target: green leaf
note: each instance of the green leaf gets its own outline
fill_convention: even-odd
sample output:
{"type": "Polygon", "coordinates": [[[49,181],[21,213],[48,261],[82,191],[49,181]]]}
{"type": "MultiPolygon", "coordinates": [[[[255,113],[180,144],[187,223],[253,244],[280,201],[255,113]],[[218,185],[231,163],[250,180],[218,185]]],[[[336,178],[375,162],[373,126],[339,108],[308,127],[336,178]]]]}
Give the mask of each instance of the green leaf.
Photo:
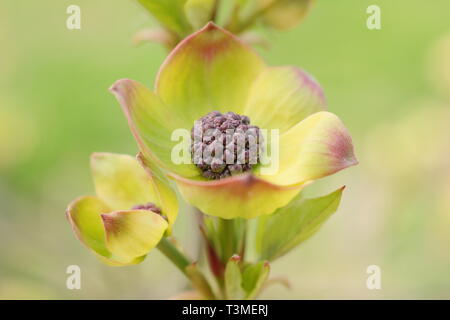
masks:
{"type": "Polygon", "coordinates": [[[138,0],[159,22],[170,30],[182,36],[189,34],[192,30],[190,25],[184,12],[184,6],[187,0],[138,0]]]}
{"type": "Polygon", "coordinates": [[[312,199],[304,199],[298,195],[290,204],[278,210],[271,217],[265,217],[259,221],[256,246],[260,256],[262,259],[273,260],[283,255],[313,235],[322,225],[337,209],[339,205],[344,187],[343,187],[325,196],[312,199]]]}
{"type": "Polygon", "coordinates": [[[228,261],[225,270],[225,287],[226,299],[242,299],[244,296],[244,292],[241,286],[242,280],[241,271],[239,266],[240,258],[238,255],[233,255],[228,261]]]}
{"type": "Polygon", "coordinates": [[[188,20],[195,29],[199,29],[205,25],[205,24],[211,20],[216,1],[217,0],[187,0],[184,9],[188,20]]]}
{"type": "Polygon", "coordinates": [[[283,30],[290,29],[294,27],[303,20],[311,8],[314,1],[312,0],[257,0],[260,2],[261,8],[268,8],[264,13],[263,18],[266,23],[272,27],[279,30],[283,30]]]}
{"type": "Polygon", "coordinates": [[[245,291],[246,294],[244,299],[249,300],[254,299],[259,293],[263,285],[268,277],[270,269],[270,265],[267,261],[263,261],[255,264],[248,265],[244,270],[242,274],[242,287],[245,291]]]}

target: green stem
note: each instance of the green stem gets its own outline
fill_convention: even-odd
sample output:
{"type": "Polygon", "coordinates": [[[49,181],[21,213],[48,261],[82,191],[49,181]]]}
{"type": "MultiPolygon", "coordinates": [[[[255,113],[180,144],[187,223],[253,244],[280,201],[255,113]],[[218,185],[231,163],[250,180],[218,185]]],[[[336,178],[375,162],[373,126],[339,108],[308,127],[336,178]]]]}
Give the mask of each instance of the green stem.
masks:
{"type": "Polygon", "coordinates": [[[186,267],[190,265],[193,262],[183,254],[168,238],[165,237],[161,239],[161,240],[157,247],[170,261],[174,263],[181,272],[189,278],[186,272],[186,267]]]}
{"type": "Polygon", "coordinates": [[[234,220],[223,219],[219,219],[222,225],[222,247],[224,256],[222,257],[225,264],[232,255],[239,252],[235,252],[236,246],[236,242],[234,226],[234,220]]]}

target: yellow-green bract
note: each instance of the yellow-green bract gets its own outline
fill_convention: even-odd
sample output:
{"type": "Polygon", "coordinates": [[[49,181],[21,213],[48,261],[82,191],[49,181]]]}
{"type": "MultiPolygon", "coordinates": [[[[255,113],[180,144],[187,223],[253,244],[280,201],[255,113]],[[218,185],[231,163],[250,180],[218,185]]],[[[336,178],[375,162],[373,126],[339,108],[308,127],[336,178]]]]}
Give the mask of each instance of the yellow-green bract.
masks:
{"type": "Polygon", "coordinates": [[[69,206],[66,213],[74,231],[80,240],[107,264],[119,266],[139,263],[145,258],[146,254],[158,244],[164,234],[169,233],[178,213],[178,205],[175,195],[165,182],[155,178],[141,166],[135,158],[127,155],[104,153],[94,153],[91,158],[91,167],[97,196],[84,196],[73,201],[69,206]],[[145,204],[150,202],[162,209],[162,215],[146,210],[133,209],[136,205],[145,204]]]}

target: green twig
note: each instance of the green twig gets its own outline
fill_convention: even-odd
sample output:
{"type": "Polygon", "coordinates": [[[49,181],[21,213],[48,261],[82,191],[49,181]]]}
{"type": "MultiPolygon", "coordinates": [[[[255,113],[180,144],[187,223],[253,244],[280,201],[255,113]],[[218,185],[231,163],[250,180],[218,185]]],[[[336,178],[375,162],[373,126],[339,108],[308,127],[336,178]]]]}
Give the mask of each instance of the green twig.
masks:
{"type": "Polygon", "coordinates": [[[174,244],[171,240],[165,237],[160,241],[160,242],[157,248],[171,261],[175,264],[180,271],[185,275],[188,276],[186,272],[186,267],[190,265],[193,262],[183,254],[174,244]]]}

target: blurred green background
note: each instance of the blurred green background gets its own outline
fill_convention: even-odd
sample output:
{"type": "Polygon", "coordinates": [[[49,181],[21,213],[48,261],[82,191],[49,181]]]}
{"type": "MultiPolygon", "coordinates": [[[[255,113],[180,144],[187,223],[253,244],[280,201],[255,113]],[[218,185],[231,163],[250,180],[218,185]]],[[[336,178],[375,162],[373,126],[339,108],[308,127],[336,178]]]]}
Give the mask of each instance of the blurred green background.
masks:
{"type": "MultiPolygon", "coordinates": [[[[360,165],[319,182],[307,191],[311,195],[324,194],[346,183],[342,206],[317,235],[290,254],[272,264],[272,276],[287,276],[292,282],[291,290],[274,285],[263,294],[263,298],[289,299],[332,298],[342,299],[419,298],[450,298],[450,25],[448,0],[434,0],[432,4],[421,0],[319,0],[303,24],[289,32],[266,32],[272,48],[258,50],[271,65],[298,65],[312,73],[324,87],[330,110],[340,116],[352,134],[360,165]],[[382,12],[382,29],[370,31],[366,27],[366,8],[371,4],[380,5],[382,12]],[[382,273],[382,290],[371,290],[366,287],[368,265],[379,265],[382,273]]],[[[156,73],[166,54],[165,49],[155,43],[134,47],[131,40],[136,31],[154,25],[148,14],[133,1],[81,0],[33,1],[1,0],[0,5],[0,299],[149,299],[168,298],[185,289],[186,283],[178,271],[157,252],[152,252],[144,263],[133,267],[115,268],[105,266],[76,240],[64,215],[66,205],[77,196],[94,193],[89,172],[89,156],[94,150],[135,154],[137,149],[118,104],[107,89],[116,79],[128,77],[152,86],[156,73]],[[66,267],[72,264],[80,265],[82,272],[82,290],[66,289],[66,267]],[[81,6],[81,30],[68,30],[66,9],[71,3],[81,6]]],[[[197,231],[191,211],[181,213],[175,231],[191,253],[195,253],[197,231]]]]}

